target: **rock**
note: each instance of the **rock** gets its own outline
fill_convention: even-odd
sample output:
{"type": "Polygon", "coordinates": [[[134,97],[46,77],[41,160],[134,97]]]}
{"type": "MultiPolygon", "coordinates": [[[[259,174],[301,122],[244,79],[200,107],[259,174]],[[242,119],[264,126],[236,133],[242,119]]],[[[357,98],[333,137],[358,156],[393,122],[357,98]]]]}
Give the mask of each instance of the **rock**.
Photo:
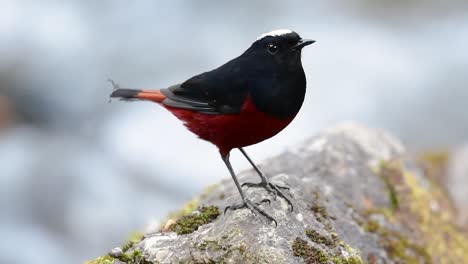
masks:
{"type": "Polygon", "coordinates": [[[119,247],[115,247],[115,248],[111,250],[108,254],[110,256],[114,258],[118,258],[122,256],[123,254],[123,250],[119,247]]]}
{"type": "MultiPolygon", "coordinates": [[[[279,156],[264,161],[260,166],[275,184],[290,186],[289,194],[293,197],[294,211],[290,213],[287,203],[280,198],[275,200],[262,189],[245,189],[247,196],[256,202],[269,197],[273,202],[261,206],[279,222],[277,228],[261,216],[244,209],[219,214],[226,206],[241,202],[232,179],[227,179],[212,187],[189,203],[180,213],[173,214],[168,218],[176,220],[169,230],[185,230],[183,234],[174,232],[156,232],[146,235],[139,241],[132,242],[124,254],[142,256],[145,263],[468,263],[468,238],[453,222],[456,212],[443,190],[427,177],[419,163],[406,152],[402,144],[395,138],[383,131],[372,129],[353,123],[345,123],[313,137],[298,145],[292,147],[279,156]],[[196,223],[191,229],[187,229],[187,223],[196,223]]],[[[238,174],[241,182],[260,180],[253,170],[238,174]]]]}
{"type": "Polygon", "coordinates": [[[468,183],[468,144],[465,144],[454,151],[451,156],[448,163],[447,184],[447,188],[454,201],[455,205],[459,211],[459,222],[464,225],[468,226],[468,183]]]}

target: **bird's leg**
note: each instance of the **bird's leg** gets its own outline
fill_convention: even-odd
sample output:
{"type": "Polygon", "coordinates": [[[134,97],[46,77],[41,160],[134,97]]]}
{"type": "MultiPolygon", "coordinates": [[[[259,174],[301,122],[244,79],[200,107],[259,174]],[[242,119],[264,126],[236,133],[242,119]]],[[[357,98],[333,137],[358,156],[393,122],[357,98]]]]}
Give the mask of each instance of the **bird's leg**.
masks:
{"type": "Polygon", "coordinates": [[[255,183],[247,182],[242,184],[242,186],[252,187],[259,188],[263,188],[265,189],[269,192],[274,194],[274,197],[279,196],[285,200],[288,204],[290,208],[291,211],[293,211],[293,205],[289,198],[284,194],[282,190],[289,190],[289,188],[287,187],[274,184],[269,181],[262,172],[254,163],[243,149],[244,148],[238,148],[241,152],[246,158],[261,178],[261,182],[259,183],[255,183]]]}
{"type": "Polygon", "coordinates": [[[229,206],[225,208],[224,212],[225,214],[227,210],[235,210],[245,208],[251,209],[250,210],[255,213],[257,212],[259,213],[269,220],[275,223],[276,227],[277,225],[277,221],[263,210],[258,207],[262,203],[266,202],[270,203],[270,200],[266,199],[265,199],[258,203],[254,203],[249,200],[245,196],[239,183],[232,167],[229,160],[229,154],[230,153],[226,154],[221,153],[221,156],[229,171],[238,190],[243,201],[243,203],[238,205],[229,206]]]}

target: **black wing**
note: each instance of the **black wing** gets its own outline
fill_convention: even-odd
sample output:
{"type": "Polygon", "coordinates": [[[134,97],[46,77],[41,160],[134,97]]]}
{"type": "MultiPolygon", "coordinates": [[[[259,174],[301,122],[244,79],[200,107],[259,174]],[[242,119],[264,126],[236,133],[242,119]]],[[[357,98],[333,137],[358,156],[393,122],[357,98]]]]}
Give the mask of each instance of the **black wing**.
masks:
{"type": "Polygon", "coordinates": [[[203,73],[193,77],[181,84],[175,85],[160,91],[167,97],[163,103],[168,106],[202,112],[212,114],[231,114],[240,112],[248,94],[248,84],[245,77],[241,73],[241,68],[239,58],[237,58],[212,71],[203,73]]]}

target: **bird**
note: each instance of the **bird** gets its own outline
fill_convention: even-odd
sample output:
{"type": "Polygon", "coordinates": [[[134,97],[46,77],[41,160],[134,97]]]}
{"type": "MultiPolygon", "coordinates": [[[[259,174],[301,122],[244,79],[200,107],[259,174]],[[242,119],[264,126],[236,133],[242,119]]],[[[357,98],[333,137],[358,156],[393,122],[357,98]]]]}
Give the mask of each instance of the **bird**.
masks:
{"type": "Polygon", "coordinates": [[[245,196],[242,187],[255,188],[263,188],[275,197],[279,196],[288,203],[288,208],[293,212],[293,204],[284,192],[290,188],[272,183],[255,164],[243,148],[261,142],[272,137],[289,125],[298,113],[304,101],[306,90],[306,79],[301,60],[301,53],[303,48],[315,42],[315,40],[304,39],[297,33],[288,29],[280,29],[261,34],[242,54],[217,68],[192,77],[181,83],[160,89],[136,89],[122,88],[112,80],[113,90],[109,98],[119,98],[125,101],[141,100],[154,102],[162,106],[183,122],[186,127],[200,138],[215,145],[239,192],[242,203],[225,207],[224,212],[246,208],[250,209],[254,214],[258,213],[277,225],[277,221],[259,206],[267,201],[270,205],[270,199],[264,199],[259,202],[253,202],[245,196]],[[256,183],[251,182],[239,183],[230,161],[230,154],[233,149],[238,149],[260,177],[260,182],[256,183]]]}

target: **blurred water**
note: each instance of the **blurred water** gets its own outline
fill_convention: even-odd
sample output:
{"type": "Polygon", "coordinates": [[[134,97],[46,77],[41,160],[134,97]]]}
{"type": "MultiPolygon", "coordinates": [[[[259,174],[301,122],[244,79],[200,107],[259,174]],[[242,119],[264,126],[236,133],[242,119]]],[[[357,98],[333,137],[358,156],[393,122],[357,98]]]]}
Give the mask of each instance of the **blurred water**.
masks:
{"type": "MultiPolygon", "coordinates": [[[[468,138],[468,117],[466,113],[468,53],[468,12],[464,1],[334,1],[320,2],[278,1],[196,2],[178,1],[156,2],[147,0],[130,3],[126,1],[28,1],[0,0],[0,98],[7,98],[15,118],[9,129],[0,131],[0,233],[4,234],[0,247],[0,263],[78,263],[99,255],[120,243],[134,230],[141,229],[152,219],[159,219],[208,185],[228,175],[214,147],[194,137],[173,117],[151,103],[106,103],[112,87],[104,81],[110,76],[125,87],[146,88],[165,87],[184,80],[193,75],[213,68],[240,54],[263,32],[279,28],[291,28],[303,36],[319,41],[304,52],[303,61],[308,80],[308,91],[304,107],[292,125],[273,139],[247,149],[257,161],[281,152],[285,147],[337,122],[351,119],[387,129],[401,137],[413,150],[457,145],[468,138]]],[[[234,152],[232,160],[237,171],[248,167],[246,161],[234,152]]]]}

